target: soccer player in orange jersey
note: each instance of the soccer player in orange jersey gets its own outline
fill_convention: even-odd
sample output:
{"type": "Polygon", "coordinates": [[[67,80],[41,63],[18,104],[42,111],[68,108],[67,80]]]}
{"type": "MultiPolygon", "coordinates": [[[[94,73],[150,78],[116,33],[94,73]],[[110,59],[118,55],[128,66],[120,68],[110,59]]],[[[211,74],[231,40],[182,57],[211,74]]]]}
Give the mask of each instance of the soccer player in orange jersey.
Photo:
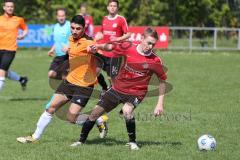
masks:
{"type": "Polygon", "coordinates": [[[15,56],[15,55],[17,48],[17,39],[20,40],[24,38],[27,34],[28,30],[23,18],[22,17],[14,16],[14,1],[12,0],[5,0],[4,3],[3,7],[4,13],[0,18],[0,92],[2,89],[4,84],[5,78],[6,77],[12,80],[14,80],[19,81],[23,88],[24,89],[25,89],[27,81],[28,81],[27,77],[21,77],[16,73],[12,71],[9,71],[9,68],[15,56]],[[22,35],[18,35],[18,29],[24,30],[23,31],[22,35]]]}
{"type": "Polygon", "coordinates": [[[37,127],[33,135],[25,137],[21,137],[17,138],[17,142],[25,143],[29,142],[31,143],[35,142],[39,140],[45,129],[51,121],[54,113],[61,107],[68,102],[70,102],[70,107],[67,114],[68,121],[72,123],[76,123],[79,112],[85,107],[93,91],[94,85],[97,81],[96,62],[95,56],[92,54],[92,50],[87,47],[96,43],[89,37],[84,33],[85,21],[81,15],[77,15],[72,18],[71,23],[71,32],[72,34],[69,39],[69,47],[68,51],[69,57],[69,72],[66,78],[58,87],[51,102],[50,107],[45,110],[40,117],[37,123],[37,127]]]}

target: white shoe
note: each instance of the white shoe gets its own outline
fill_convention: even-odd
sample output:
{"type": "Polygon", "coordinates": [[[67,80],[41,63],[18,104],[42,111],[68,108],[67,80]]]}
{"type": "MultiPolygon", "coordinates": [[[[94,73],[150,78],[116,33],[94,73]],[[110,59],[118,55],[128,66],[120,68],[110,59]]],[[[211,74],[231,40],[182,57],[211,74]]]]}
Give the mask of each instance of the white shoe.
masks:
{"type": "Polygon", "coordinates": [[[73,147],[76,147],[82,145],[83,145],[83,143],[78,141],[76,142],[75,142],[69,146],[73,147]]]}
{"type": "Polygon", "coordinates": [[[21,143],[34,143],[38,142],[38,139],[33,138],[33,136],[27,136],[25,137],[18,137],[16,140],[21,143]]]}
{"type": "Polygon", "coordinates": [[[125,146],[130,146],[128,147],[132,150],[139,150],[140,149],[138,145],[136,144],[138,143],[133,142],[129,142],[128,144],[127,142],[125,146]]]}

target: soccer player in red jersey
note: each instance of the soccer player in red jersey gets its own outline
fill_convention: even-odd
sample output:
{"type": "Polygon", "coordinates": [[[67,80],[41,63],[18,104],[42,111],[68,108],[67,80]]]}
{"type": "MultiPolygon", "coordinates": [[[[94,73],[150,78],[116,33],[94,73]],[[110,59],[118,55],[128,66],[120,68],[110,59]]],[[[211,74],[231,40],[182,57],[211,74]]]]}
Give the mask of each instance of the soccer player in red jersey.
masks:
{"type": "MultiPolygon", "coordinates": [[[[117,0],[109,0],[108,3],[107,9],[109,14],[103,18],[102,22],[101,31],[96,34],[95,38],[98,42],[99,43],[118,42],[125,40],[129,38],[131,34],[128,30],[128,25],[126,19],[118,14],[119,5],[119,1],[117,0]]],[[[102,57],[104,64],[103,71],[104,69],[111,78],[112,78],[116,76],[120,67],[119,60],[120,62],[119,58],[112,58],[117,56],[116,55],[110,52],[103,52],[102,57]]]]}
{"type": "Polygon", "coordinates": [[[153,48],[156,43],[158,39],[158,35],[156,31],[152,28],[148,28],[143,32],[143,37],[140,44],[135,44],[128,47],[128,48],[121,45],[114,45],[110,43],[106,44],[98,45],[93,46],[99,49],[108,50],[112,51],[112,53],[124,56],[124,63],[120,70],[118,75],[114,78],[112,82],[112,86],[106,93],[99,101],[87,120],[84,124],[81,132],[79,141],[72,144],[73,147],[84,144],[90,131],[93,127],[97,118],[106,112],[110,112],[110,111],[118,106],[118,104],[123,103],[124,105],[122,109],[126,124],[126,126],[129,138],[129,142],[128,144],[132,150],[138,150],[139,148],[136,142],[136,129],[135,120],[133,112],[134,110],[144,98],[147,92],[149,82],[153,74],[156,74],[160,80],[159,85],[159,97],[158,102],[154,110],[154,115],[159,116],[163,112],[164,96],[166,86],[164,82],[167,78],[167,77],[163,69],[163,65],[161,59],[153,52],[153,48]]]}

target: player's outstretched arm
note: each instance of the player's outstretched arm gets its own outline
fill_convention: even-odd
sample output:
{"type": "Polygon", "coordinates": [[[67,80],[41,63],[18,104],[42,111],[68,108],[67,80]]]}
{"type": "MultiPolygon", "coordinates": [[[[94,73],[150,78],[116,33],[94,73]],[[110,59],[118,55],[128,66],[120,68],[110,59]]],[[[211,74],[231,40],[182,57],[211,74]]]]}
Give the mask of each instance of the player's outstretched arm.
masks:
{"type": "Polygon", "coordinates": [[[126,40],[131,36],[131,32],[129,32],[120,37],[113,37],[115,36],[110,37],[110,41],[114,42],[112,41],[117,42],[118,42],[126,40]]]}
{"type": "Polygon", "coordinates": [[[160,82],[159,87],[159,95],[158,102],[155,108],[154,113],[155,116],[160,116],[163,111],[164,107],[164,96],[166,88],[166,84],[164,82],[160,82]]]}

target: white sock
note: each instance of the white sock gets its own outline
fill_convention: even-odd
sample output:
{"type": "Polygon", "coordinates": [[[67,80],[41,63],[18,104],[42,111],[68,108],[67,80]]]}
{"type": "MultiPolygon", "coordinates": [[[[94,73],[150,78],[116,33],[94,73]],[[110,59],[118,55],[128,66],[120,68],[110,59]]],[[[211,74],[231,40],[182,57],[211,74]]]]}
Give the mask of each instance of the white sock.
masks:
{"type": "Polygon", "coordinates": [[[32,134],[33,138],[37,139],[41,139],[40,138],[43,133],[45,129],[51,121],[53,116],[51,116],[53,115],[45,111],[40,117],[37,123],[37,127],[33,135],[32,134]]]}
{"type": "Polygon", "coordinates": [[[99,127],[104,121],[102,117],[99,117],[96,122],[99,127]]]}
{"type": "Polygon", "coordinates": [[[5,79],[5,77],[0,77],[0,91],[1,91],[4,85],[5,79]]]}
{"type": "Polygon", "coordinates": [[[15,72],[10,70],[7,72],[7,78],[11,79],[9,80],[19,81],[20,80],[20,76],[15,72]]]}

